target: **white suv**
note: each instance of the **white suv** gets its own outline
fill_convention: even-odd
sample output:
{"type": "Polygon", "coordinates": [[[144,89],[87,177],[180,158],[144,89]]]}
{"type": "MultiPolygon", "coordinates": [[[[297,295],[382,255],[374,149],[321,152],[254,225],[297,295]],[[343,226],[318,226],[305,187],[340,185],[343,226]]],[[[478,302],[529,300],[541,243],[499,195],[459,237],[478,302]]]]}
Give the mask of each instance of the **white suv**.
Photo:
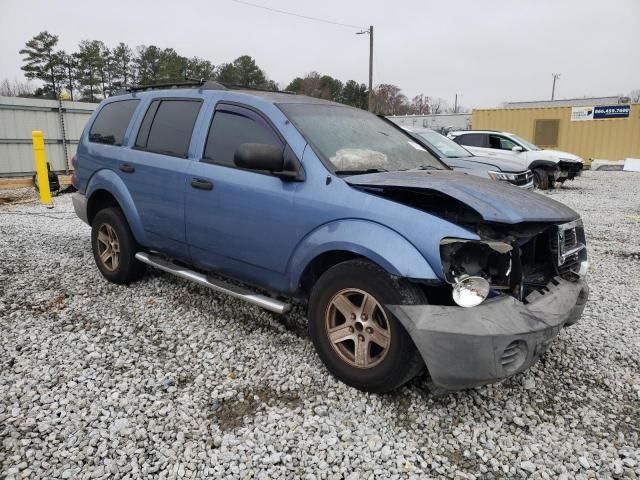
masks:
{"type": "Polygon", "coordinates": [[[462,145],[476,155],[502,157],[519,161],[524,169],[530,169],[534,174],[535,186],[542,189],[554,188],[555,182],[563,183],[567,179],[571,180],[580,175],[583,168],[583,159],[571,153],[554,150],[544,150],[511,133],[505,132],[485,130],[470,130],[468,131],[453,131],[448,134],[449,138],[462,145]]]}

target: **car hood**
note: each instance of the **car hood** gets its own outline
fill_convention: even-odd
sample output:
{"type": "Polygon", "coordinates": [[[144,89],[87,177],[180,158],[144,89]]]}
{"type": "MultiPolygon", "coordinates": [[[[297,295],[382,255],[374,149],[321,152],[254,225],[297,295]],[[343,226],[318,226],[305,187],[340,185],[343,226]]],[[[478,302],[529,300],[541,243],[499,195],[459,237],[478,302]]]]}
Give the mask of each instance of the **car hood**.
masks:
{"type": "Polygon", "coordinates": [[[544,152],[557,158],[563,160],[567,160],[571,161],[582,162],[582,159],[578,156],[567,152],[555,150],[546,150],[545,148],[544,152]]]}
{"type": "Polygon", "coordinates": [[[565,223],[580,218],[575,211],[563,204],[545,196],[509,185],[454,171],[405,171],[401,172],[384,172],[343,177],[349,185],[364,188],[391,189],[395,190],[404,189],[415,191],[434,192],[448,196],[464,204],[475,211],[487,222],[514,224],[525,222],[565,223]]]}
{"type": "Polygon", "coordinates": [[[483,169],[507,172],[522,172],[526,170],[522,163],[512,159],[493,157],[473,156],[462,158],[448,158],[444,160],[446,164],[464,168],[466,164],[475,164],[483,169]]]}

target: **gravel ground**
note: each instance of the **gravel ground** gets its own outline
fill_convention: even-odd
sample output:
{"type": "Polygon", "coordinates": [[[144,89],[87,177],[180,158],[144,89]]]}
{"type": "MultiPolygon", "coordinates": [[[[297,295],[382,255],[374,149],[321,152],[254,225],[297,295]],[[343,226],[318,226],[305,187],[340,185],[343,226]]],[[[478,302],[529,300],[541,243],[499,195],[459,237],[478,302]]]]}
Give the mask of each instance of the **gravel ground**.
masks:
{"type": "Polygon", "coordinates": [[[69,194],[55,199],[54,210],[38,206],[25,191],[9,192],[23,203],[0,204],[0,477],[13,478],[349,478],[447,477],[470,478],[640,478],[640,340],[638,294],[640,290],[640,174],[588,171],[585,176],[549,195],[572,206],[583,215],[589,240],[591,297],[581,322],[561,333],[541,362],[525,373],[498,384],[433,398],[428,392],[424,378],[390,395],[368,395],[333,380],[318,359],[306,331],[302,308],[282,318],[154,270],[130,288],[108,284],[97,271],[90,251],[89,228],[73,215],[69,194]]]}

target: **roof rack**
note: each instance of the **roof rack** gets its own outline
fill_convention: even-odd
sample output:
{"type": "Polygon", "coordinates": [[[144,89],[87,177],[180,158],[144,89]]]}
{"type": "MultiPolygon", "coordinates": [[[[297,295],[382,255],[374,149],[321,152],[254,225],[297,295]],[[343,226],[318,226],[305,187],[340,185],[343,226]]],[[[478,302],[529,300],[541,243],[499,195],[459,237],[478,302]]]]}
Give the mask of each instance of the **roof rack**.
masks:
{"type": "Polygon", "coordinates": [[[142,91],[179,88],[195,88],[203,90],[226,90],[231,89],[248,90],[269,92],[278,93],[291,94],[295,95],[296,92],[286,90],[282,91],[250,86],[235,84],[230,84],[209,80],[199,79],[201,80],[187,78],[183,81],[170,82],[146,85],[123,85],[119,91],[115,92],[115,95],[142,91]]]}
{"type": "Polygon", "coordinates": [[[228,89],[248,90],[275,93],[280,93],[294,95],[298,94],[294,91],[284,90],[275,90],[264,88],[244,85],[236,84],[220,83],[228,89]]]}
{"type": "Polygon", "coordinates": [[[196,88],[206,90],[225,90],[227,89],[223,84],[208,80],[189,80],[185,81],[181,81],[144,85],[124,85],[121,92],[132,93],[132,92],[161,89],[182,88],[196,88]]]}

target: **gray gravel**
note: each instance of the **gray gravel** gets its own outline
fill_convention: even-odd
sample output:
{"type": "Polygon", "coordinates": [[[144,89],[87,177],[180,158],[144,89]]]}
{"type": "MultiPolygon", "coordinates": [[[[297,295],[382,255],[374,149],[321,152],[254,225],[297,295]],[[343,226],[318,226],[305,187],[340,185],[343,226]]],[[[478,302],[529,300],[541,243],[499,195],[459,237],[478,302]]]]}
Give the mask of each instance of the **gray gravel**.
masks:
{"type": "MultiPolygon", "coordinates": [[[[155,271],[130,287],[113,286],[101,278],[90,254],[89,229],[73,215],[69,195],[56,198],[52,211],[33,203],[0,204],[0,477],[13,478],[222,478],[369,478],[442,477],[475,478],[638,478],[640,474],[640,306],[640,173],[591,172],[549,195],[583,213],[590,247],[592,296],[582,321],[561,334],[539,365],[500,384],[432,398],[422,378],[390,395],[367,395],[335,381],[321,365],[306,334],[304,312],[300,309],[283,318],[155,271]]],[[[25,191],[9,193],[25,198],[25,191]]]]}

